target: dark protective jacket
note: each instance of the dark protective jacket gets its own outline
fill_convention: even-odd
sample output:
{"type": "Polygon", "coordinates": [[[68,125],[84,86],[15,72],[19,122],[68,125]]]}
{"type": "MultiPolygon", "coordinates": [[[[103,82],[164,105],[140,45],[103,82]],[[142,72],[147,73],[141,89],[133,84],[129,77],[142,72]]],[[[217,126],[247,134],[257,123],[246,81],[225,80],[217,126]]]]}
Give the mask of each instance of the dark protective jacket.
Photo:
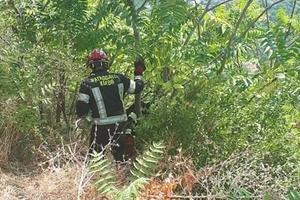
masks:
{"type": "Polygon", "coordinates": [[[123,75],[114,73],[110,73],[105,70],[101,70],[91,73],[89,77],[82,81],[79,91],[79,95],[76,107],[77,116],[81,117],[87,114],[91,110],[93,119],[95,125],[102,125],[113,124],[126,121],[127,119],[126,111],[125,110],[123,100],[126,93],[133,94],[139,93],[143,90],[144,84],[141,76],[136,76],[134,81],[129,79],[123,75]]]}

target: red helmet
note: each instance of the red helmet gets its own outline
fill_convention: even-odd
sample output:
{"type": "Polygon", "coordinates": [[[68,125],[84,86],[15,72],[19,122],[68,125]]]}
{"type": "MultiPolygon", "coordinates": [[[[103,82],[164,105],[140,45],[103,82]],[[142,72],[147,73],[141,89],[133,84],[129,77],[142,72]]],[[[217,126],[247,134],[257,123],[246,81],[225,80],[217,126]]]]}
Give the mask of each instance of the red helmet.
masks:
{"type": "Polygon", "coordinates": [[[98,49],[94,49],[88,56],[88,59],[87,64],[89,65],[93,64],[93,62],[97,61],[104,62],[108,62],[108,58],[107,54],[103,51],[98,49]]]}

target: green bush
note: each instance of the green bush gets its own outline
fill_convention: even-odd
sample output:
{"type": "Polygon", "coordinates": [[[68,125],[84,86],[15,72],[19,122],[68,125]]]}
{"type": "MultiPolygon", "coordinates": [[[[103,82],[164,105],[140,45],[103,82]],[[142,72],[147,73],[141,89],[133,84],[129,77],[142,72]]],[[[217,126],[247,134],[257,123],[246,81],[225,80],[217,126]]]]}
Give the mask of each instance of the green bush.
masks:
{"type": "Polygon", "coordinates": [[[162,137],[170,142],[170,148],[174,150],[182,145],[187,152],[192,155],[199,165],[203,166],[207,161],[217,159],[224,159],[233,152],[242,150],[250,146],[258,151],[270,152],[269,156],[265,158],[274,164],[279,163],[284,163],[287,157],[295,156],[299,156],[298,145],[296,141],[299,139],[298,128],[291,128],[292,121],[297,119],[299,115],[297,110],[293,109],[293,104],[296,103],[290,94],[297,88],[296,79],[292,76],[287,77],[285,81],[277,80],[267,87],[263,86],[267,84],[273,79],[267,75],[261,75],[255,78],[247,77],[243,72],[235,71],[237,72],[222,76],[215,76],[207,72],[203,72],[196,77],[194,82],[187,84],[182,94],[172,98],[168,96],[161,98],[159,102],[152,106],[151,114],[145,117],[141,120],[141,124],[138,128],[138,138],[142,138],[150,141],[162,137]]]}

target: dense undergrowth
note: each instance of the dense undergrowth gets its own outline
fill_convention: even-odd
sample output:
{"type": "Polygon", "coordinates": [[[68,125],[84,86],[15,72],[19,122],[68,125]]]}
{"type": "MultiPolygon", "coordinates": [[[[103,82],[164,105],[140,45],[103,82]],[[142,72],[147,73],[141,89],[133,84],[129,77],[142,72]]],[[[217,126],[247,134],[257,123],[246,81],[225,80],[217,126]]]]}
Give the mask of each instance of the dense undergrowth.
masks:
{"type": "MultiPolygon", "coordinates": [[[[0,186],[1,190],[0,195],[0,199],[43,199],[47,200],[58,199],[112,199],[132,199],[162,199],[166,200],[187,198],[198,199],[288,199],[293,200],[299,197],[297,190],[299,186],[298,178],[299,172],[299,166],[288,165],[276,166],[272,166],[263,162],[262,155],[254,153],[250,150],[230,155],[226,160],[220,161],[207,165],[198,170],[190,157],[184,156],[182,150],[178,149],[176,156],[171,156],[165,155],[157,165],[150,169],[154,170],[151,174],[139,176],[135,180],[128,176],[124,176],[124,171],[128,173],[128,167],[125,162],[120,169],[120,165],[109,164],[111,156],[104,158],[108,161],[102,162],[103,157],[97,155],[96,160],[89,164],[85,153],[86,149],[82,148],[82,144],[76,142],[57,146],[57,151],[51,151],[42,147],[39,151],[43,159],[35,163],[31,168],[11,165],[9,169],[5,169],[1,170],[0,186]],[[18,170],[13,170],[13,168],[18,168],[18,170]],[[111,182],[114,177],[115,181],[111,182]]],[[[135,170],[144,170],[145,167],[138,166],[135,170]]],[[[132,172],[131,177],[136,176],[136,172],[132,172]]],[[[144,156],[148,153],[144,152],[144,156]]]]}
{"type": "MultiPolygon", "coordinates": [[[[21,174],[15,177],[18,185],[27,185],[21,181],[31,182],[26,190],[29,194],[36,191],[28,199],[47,198],[33,188],[38,187],[50,199],[77,199],[82,172],[89,174],[85,169],[84,158],[90,124],[88,120],[82,121],[79,128],[75,127],[75,117],[74,109],[80,80],[90,72],[84,66],[87,53],[94,48],[102,48],[109,53],[112,71],[131,75],[133,61],[137,55],[143,55],[148,66],[144,77],[146,84],[142,99],[151,106],[140,120],[135,132],[138,150],[141,154],[151,142],[163,140],[166,145],[165,162],[161,162],[143,190],[137,191],[141,198],[153,195],[157,198],[182,198],[192,196],[208,198],[285,199],[295,197],[300,189],[300,117],[299,110],[300,88],[300,31],[299,2],[295,0],[261,1],[256,0],[202,1],[166,0],[92,1],[87,0],[53,1],[10,0],[0,2],[0,160],[4,183],[11,182],[7,172],[21,172],[24,165],[40,172],[23,180],[21,174]],[[70,186],[71,196],[62,196],[64,183],[70,186]],[[47,182],[47,177],[53,181],[53,192],[47,182]],[[72,144],[78,146],[70,152],[72,144]]],[[[87,196],[80,199],[91,199],[100,195],[87,180],[87,196]]],[[[134,101],[131,97],[125,97],[126,107],[134,101]]],[[[12,189],[5,186],[3,192],[12,189]]]]}

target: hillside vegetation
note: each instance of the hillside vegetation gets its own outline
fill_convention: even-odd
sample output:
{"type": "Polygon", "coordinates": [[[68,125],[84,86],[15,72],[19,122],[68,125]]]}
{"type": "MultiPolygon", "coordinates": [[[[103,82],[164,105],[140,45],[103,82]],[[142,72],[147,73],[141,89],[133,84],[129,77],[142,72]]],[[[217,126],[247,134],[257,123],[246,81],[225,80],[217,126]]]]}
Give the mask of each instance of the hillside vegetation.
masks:
{"type": "MultiPolygon", "coordinates": [[[[300,199],[300,2],[296,0],[193,0],[113,0],[5,0],[0,3],[0,199],[125,199],[242,199],[300,199]],[[96,173],[92,165],[114,170],[108,173],[121,177],[110,164],[110,156],[87,164],[86,155],[91,122],[87,119],[81,121],[79,127],[75,126],[76,117],[75,108],[80,82],[91,71],[85,66],[88,53],[96,47],[108,52],[112,71],[132,77],[133,63],[137,56],[143,56],[148,67],[144,75],[145,89],[141,95],[142,101],[151,105],[145,114],[141,117],[135,130],[135,138],[140,160],[124,173],[129,176],[123,184],[116,181],[102,182],[104,175],[96,173]],[[155,158],[151,165],[148,159],[155,158]]],[[[128,108],[134,101],[134,97],[129,96],[124,100],[128,108]]]]}

